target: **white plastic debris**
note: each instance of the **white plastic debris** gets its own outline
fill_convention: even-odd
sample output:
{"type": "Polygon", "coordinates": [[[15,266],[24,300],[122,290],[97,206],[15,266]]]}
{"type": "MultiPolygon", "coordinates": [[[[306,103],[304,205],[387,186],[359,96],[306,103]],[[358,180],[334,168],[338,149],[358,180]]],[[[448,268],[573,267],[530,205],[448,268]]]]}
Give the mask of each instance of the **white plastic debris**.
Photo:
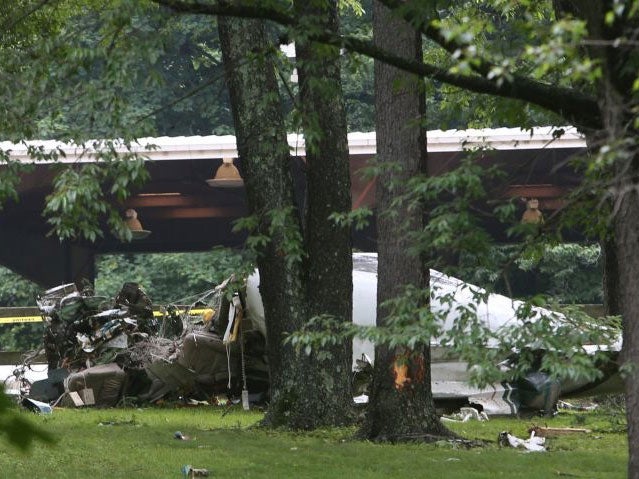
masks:
{"type": "Polygon", "coordinates": [[[535,432],[533,430],[529,439],[521,439],[512,435],[506,431],[502,431],[498,437],[498,441],[501,446],[526,449],[527,451],[534,452],[546,452],[545,442],[546,438],[535,436],[535,432]]]}
{"type": "Polygon", "coordinates": [[[442,416],[441,420],[452,422],[466,422],[470,420],[484,421],[488,421],[488,417],[486,413],[482,411],[480,413],[476,408],[470,407],[462,407],[459,412],[451,415],[446,416],[442,416]]]}

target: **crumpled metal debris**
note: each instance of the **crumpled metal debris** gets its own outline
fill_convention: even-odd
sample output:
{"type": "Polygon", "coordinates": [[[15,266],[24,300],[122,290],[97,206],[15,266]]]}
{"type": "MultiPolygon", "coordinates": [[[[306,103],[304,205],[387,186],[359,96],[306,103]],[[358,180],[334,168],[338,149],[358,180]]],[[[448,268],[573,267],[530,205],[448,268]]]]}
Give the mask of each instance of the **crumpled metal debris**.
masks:
{"type": "Polygon", "coordinates": [[[157,330],[157,322],[153,317],[151,302],[140,286],[131,283],[126,283],[114,301],[109,301],[106,297],[93,295],[90,291],[79,292],[73,284],[67,284],[45,291],[36,301],[45,321],[44,345],[49,369],[53,370],[58,368],[79,369],[86,366],[87,361],[93,362],[107,350],[113,347],[126,348],[128,345],[146,338],[157,330]],[[119,341],[113,341],[116,337],[120,337],[119,341]]]}
{"type": "Polygon", "coordinates": [[[22,401],[22,405],[27,409],[35,413],[50,414],[52,413],[52,407],[47,403],[42,402],[29,398],[24,398],[22,401]]]}
{"type": "Polygon", "coordinates": [[[268,369],[266,357],[266,339],[250,318],[243,318],[243,299],[239,292],[231,292],[229,279],[201,296],[189,307],[167,306],[162,317],[154,316],[151,300],[137,283],[126,283],[113,301],[86,291],[79,292],[73,284],[65,284],[46,291],[36,300],[45,324],[44,349],[48,366],[48,379],[33,383],[29,391],[18,390],[20,396],[48,403],[62,403],[71,406],[115,406],[126,397],[135,397],[139,400],[153,402],[172,394],[175,399],[209,400],[212,396],[224,393],[237,396],[244,391],[248,403],[247,383],[255,393],[268,390],[268,369]],[[199,313],[193,313],[194,306],[198,307],[199,313]]]}

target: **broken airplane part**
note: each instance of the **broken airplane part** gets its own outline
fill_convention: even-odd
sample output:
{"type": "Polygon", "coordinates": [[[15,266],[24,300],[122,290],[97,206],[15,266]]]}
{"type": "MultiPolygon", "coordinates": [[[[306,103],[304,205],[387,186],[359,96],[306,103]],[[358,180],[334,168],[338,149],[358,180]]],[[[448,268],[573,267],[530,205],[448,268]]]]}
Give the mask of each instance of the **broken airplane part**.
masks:
{"type": "MultiPolygon", "coordinates": [[[[451,354],[440,338],[431,338],[431,371],[432,391],[436,404],[447,409],[455,409],[468,403],[479,406],[488,414],[515,414],[521,411],[542,411],[549,413],[554,410],[559,398],[580,397],[622,392],[622,383],[614,363],[609,363],[603,368],[601,378],[596,381],[567,379],[553,380],[544,371],[532,370],[515,382],[501,382],[482,388],[472,386],[470,382],[470,365],[451,354]]],[[[460,309],[471,306],[480,322],[490,330],[495,331],[520,324],[516,312],[524,303],[498,294],[488,294],[480,288],[434,270],[430,270],[431,310],[434,314],[444,318],[442,330],[449,331],[458,319],[460,309]]],[[[374,324],[375,318],[377,274],[377,253],[355,253],[353,257],[354,269],[353,275],[354,299],[353,319],[355,323],[369,326],[374,324]]],[[[374,348],[372,344],[355,342],[353,354],[357,357],[363,353],[374,358],[374,348]]],[[[560,321],[563,315],[535,307],[536,315],[550,315],[560,321]]],[[[615,359],[622,345],[618,340],[611,348],[605,347],[615,359]]],[[[598,346],[588,345],[583,349],[590,352],[598,350],[598,346]]]]}
{"type": "MultiPolygon", "coordinates": [[[[533,370],[515,382],[501,382],[483,388],[475,387],[470,383],[470,365],[451,354],[438,338],[432,338],[431,343],[431,375],[433,396],[437,405],[446,410],[455,409],[467,404],[479,406],[488,414],[516,414],[522,411],[542,411],[548,413],[553,411],[559,398],[579,397],[622,392],[622,384],[615,365],[608,364],[598,381],[580,380],[554,380],[543,371],[533,370]]],[[[480,288],[431,269],[431,311],[444,318],[443,331],[450,330],[458,317],[460,307],[472,306],[475,310],[479,321],[493,331],[517,324],[517,310],[523,303],[499,294],[487,294],[480,288]],[[444,298],[452,298],[452,303],[448,306],[444,298]],[[482,292],[484,299],[478,299],[477,292],[482,292]]],[[[377,253],[353,253],[353,322],[363,326],[374,326],[376,321],[377,285],[377,253]]],[[[259,292],[259,274],[256,272],[247,279],[247,304],[249,313],[258,324],[264,324],[264,313],[259,292]]],[[[374,358],[374,344],[368,340],[355,338],[353,342],[353,369],[357,371],[366,368],[366,362],[374,358]]],[[[611,355],[616,356],[620,349],[620,341],[611,348],[611,355]]],[[[556,313],[537,308],[538,313],[562,317],[556,313]]],[[[597,350],[597,346],[584,346],[585,349],[597,350]]],[[[358,395],[357,403],[367,400],[358,395]]]]}
{"type": "MultiPolygon", "coordinates": [[[[27,381],[30,370],[23,365],[5,383],[5,389],[14,395],[54,403],[62,399],[69,405],[113,406],[128,398],[154,402],[163,398],[202,401],[224,394],[253,401],[266,399],[268,392],[268,369],[266,355],[266,327],[259,287],[259,273],[248,276],[243,291],[235,291],[237,285],[228,280],[209,291],[196,296],[191,306],[166,306],[161,315],[153,313],[150,300],[138,285],[127,282],[114,300],[76,291],[75,285],[65,285],[46,291],[37,301],[45,322],[45,349],[48,365],[46,379],[27,381]]],[[[525,410],[550,412],[559,398],[621,391],[621,382],[615,368],[597,382],[554,381],[542,371],[533,370],[515,384],[505,382],[484,388],[473,387],[469,382],[469,364],[450,356],[437,337],[431,341],[432,371],[432,389],[436,403],[447,410],[471,403],[489,414],[513,414],[525,410]]],[[[478,319],[493,331],[515,322],[519,302],[497,294],[486,295],[481,302],[471,292],[480,288],[431,270],[431,290],[436,292],[431,302],[431,310],[444,315],[444,330],[456,322],[456,306],[474,305],[478,319]],[[451,296],[453,308],[445,307],[441,298],[451,296]]],[[[376,317],[377,254],[356,252],[353,256],[353,322],[366,326],[374,326],[376,317]]],[[[362,358],[374,358],[374,344],[357,338],[353,342],[353,370],[367,366],[362,358]]],[[[33,367],[42,375],[46,366],[38,365],[33,367]]],[[[619,351],[619,343],[610,353],[619,351]]]]}

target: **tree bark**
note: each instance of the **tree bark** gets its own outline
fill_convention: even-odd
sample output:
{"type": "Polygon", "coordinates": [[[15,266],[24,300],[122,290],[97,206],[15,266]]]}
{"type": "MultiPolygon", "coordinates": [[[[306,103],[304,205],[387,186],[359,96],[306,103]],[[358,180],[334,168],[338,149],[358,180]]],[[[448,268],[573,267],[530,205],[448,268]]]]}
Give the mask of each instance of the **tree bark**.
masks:
{"type": "MultiPolygon", "coordinates": [[[[613,218],[614,230],[614,247],[607,252],[616,254],[616,263],[611,266],[616,268],[617,278],[611,278],[615,283],[606,285],[613,298],[618,299],[617,306],[622,317],[623,341],[621,360],[625,370],[624,378],[629,451],[628,478],[639,479],[639,296],[637,292],[637,280],[639,276],[639,214],[639,156],[634,146],[628,151],[621,147],[615,162],[614,194],[615,210],[613,218]]],[[[638,131],[628,132],[625,128],[628,119],[624,111],[629,97],[618,97],[610,84],[607,98],[613,98],[612,102],[606,101],[608,123],[607,127],[611,140],[637,137],[638,131]],[[621,102],[616,103],[615,98],[621,102]]]]}
{"type": "Polygon", "coordinates": [[[260,275],[260,291],[265,311],[268,345],[271,401],[267,418],[279,424],[287,410],[294,407],[296,399],[296,385],[299,381],[298,357],[292,347],[282,343],[285,334],[299,329],[306,314],[306,303],[302,287],[303,275],[300,261],[288,261],[283,246],[295,232],[301,237],[301,226],[294,210],[294,191],[290,166],[291,162],[272,57],[264,55],[264,47],[268,41],[262,21],[227,18],[219,18],[219,31],[226,77],[231,100],[239,155],[241,159],[250,211],[258,220],[258,234],[268,236],[268,241],[258,252],[257,262],[260,275]],[[274,211],[287,212],[288,224],[273,231],[269,215],[274,211]]]}
{"type": "MultiPolygon", "coordinates": [[[[639,230],[636,226],[639,219],[639,195],[636,189],[624,195],[614,219],[618,260],[621,306],[623,322],[623,341],[622,362],[629,368],[625,379],[626,413],[628,428],[628,444],[629,450],[628,477],[634,479],[639,477],[639,410],[639,297],[636,290],[637,279],[639,275],[639,230]]],[[[636,164],[634,168],[635,175],[639,175],[639,169],[636,164]]],[[[639,157],[634,161],[639,163],[639,157]]]]}
{"type": "Polygon", "coordinates": [[[244,168],[246,188],[251,212],[258,220],[258,233],[269,238],[259,252],[260,291],[264,306],[268,339],[268,352],[271,381],[270,402],[265,421],[268,425],[304,429],[348,424],[352,419],[352,399],[350,387],[351,347],[345,344],[326,350],[313,351],[310,355],[298,354],[288,345],[282,343],[285,334],[297,331],[312,317],[327,314],[344,321],[352,321],[352,264],[349,229],[336,227],[328,218],[331,213],[348,211],[350,207],[349,161],[346,136],[346,125],[339,82],[338,53],[334,52],[330,58],[320,58],[312,45],[305,45],[302,53],[304,61],[299,73],[304,82],[303,97],[310,105],[303,112],[305,124],[317,140],[307,144],[308,208],[303,229],[295,203],[289,151],[273,61],[270,55],[264,53],[268,41],[262,21],[227,18],[219,18],[219,31],[227,80],[233,112],[239,154],[244,168]],[[274,229],[273,212],[287,215],[285,224],[274,229]],[[288,256],[292,245],[300,258],[288,256]]]}
{"type": "MultiPolygon", "coordinates": [[[[425,100],[418,78],[376,61],[375,66],[375,95],[377,150],[377,161],[383,165],[396,165],[400,168],[383,168],[377,179],[376,193],[378,260],[377,325],[385,325],[389,320],[389,311],[383,303],[401,294],[405,285],[413,285],[426,290],[429,285],[429,270],[421,265],[421,261],[409,253],[410,241],[406,232],[418,230],[423,224],[424,212],[418,209],[412,210],[400,206],[390,211],[393,199],[404,190],[407,180],[426,171],[425,133],[421,123],[425,112],[425,100]]],[[[421,435],[439,436],[447,434],[435,411],[431,389],[430,362],[430,344],[421,344],[412,349],[379,345],[375,349],[374,375],[368,412],[361,434],[370,439],[386,441],[399,441],[421,435]]],[[[410,59],[422,58],[421,36],[405,22],[392,17],[388,9],[378,2],[374,3],[374,40],[376,45],[410,59]]]]}
{"type": "Polygon", "coordinates": [[[620,281],[618,266],[619,262],[617,256],[617,246],[613,238],[605,238],[599,242],[602,251],[603,273],[602,281],[603,285],[603,290],[604,308],[605,314],[613,316],[621,314],[620,281]]]}
{"type": "MultiPolygon", "coordinates": [[[[352,271],[351,232],[347,226],[339,226],[329,218],[332,213],[349,213],[351,206],[350,162],[347,135],[347,127],[340,71],[340,53],[338,48],[320,45],[306,40],[302,34],[296,42],[296,60],[298,72],[302,123],[306,145],[306,166],[307,186],[305,234],[307,257],[307,302],[309,318],[326,314],[341,322],[352,322],[352,271]]],[[[341,425],[351,421],[352,398],[351,385],[352,342],[346,341],[341,344],[313,351],[308,359],[305,377],[307,400],[295,422],[305,428],[310,418],[322,417],[324,424],[341,425]]],[[[296,0],[294,4],[297,19],[303,31],[321,30],[337,34],[338,28],[337,0],[313,2],[296,0]]]]}

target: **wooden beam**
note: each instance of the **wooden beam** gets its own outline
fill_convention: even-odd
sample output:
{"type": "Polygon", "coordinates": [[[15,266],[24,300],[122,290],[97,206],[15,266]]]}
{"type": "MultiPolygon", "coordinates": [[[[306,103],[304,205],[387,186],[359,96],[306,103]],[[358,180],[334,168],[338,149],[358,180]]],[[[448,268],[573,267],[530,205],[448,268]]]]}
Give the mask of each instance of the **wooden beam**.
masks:
{"type": "Polygon", "coordinates": [[[526,184],[522,185],[509,185],[503,196],[512,197],[537,198],[537,199],[548,198],[559,198],[565,195],[567,192],[565,188],[551,184],[526,184]]]}
{"type": "Polygon", "coordinates": [[[179,208],[151,209],[139,212],[139,216],[143,223],[145,219],[153,220],[156,219],[188,219],[211,218],[234,218],[246,215],[249,211],[244,207],[227,206],[229,207],[195,207],[179,208]]]}
{"type": "Polygon", "coordinates": [[[179,195],[177,196],[134,196],[126,201],[126,206],[133,208],[144,208],[167,207],[188,207],[199,206],[203,203],[199,197],[179,195]]]}

